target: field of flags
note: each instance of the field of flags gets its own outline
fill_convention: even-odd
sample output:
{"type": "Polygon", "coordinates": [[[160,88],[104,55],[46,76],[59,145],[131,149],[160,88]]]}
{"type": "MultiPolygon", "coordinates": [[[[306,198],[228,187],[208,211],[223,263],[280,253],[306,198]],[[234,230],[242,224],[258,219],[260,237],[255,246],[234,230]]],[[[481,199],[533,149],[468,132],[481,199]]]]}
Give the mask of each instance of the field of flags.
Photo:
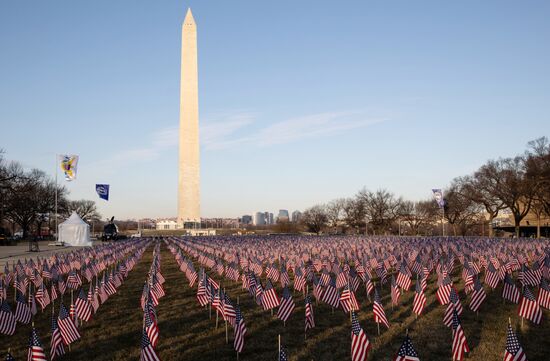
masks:
{"type": "Polygon", "coordinates": [[[30,259],[7,266],[0,278],[0,351],[5,359],[51,360],[138,360],[265,360],[546,360],[550,359],[550,241],[533,239],[352,237],[246,236],[226,237],[143,239],[98,246],[42,259],[30,259]]]}

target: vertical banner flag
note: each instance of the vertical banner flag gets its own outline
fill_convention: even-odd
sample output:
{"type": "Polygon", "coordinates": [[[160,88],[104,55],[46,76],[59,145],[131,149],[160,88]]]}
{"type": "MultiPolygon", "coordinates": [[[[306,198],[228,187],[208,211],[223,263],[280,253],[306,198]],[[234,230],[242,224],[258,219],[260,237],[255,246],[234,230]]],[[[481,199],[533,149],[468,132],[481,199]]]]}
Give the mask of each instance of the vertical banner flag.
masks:
{"type": "Polygon", "coordinates": [[[109,195],[109,185],[107,184],[96,184],[96,191],[100,198],[105,200],[108,201],[109,195]]]}
{"type": "Polygon", "coordinates": [[[443,191],[440,189],[432,189],[432,190],[434,197],[435,200],[440,208],[443,208],[445,203],[443,197],[443,191]]]}
{"type": "Polygon", "coordinates": [[[59,155],[60,164],[61,168],[64,173],[65,179],[67,181],[71,181],[75,179],[76,179],[77,166],[79,157],[77,156],[79,155],[59,155]]]}

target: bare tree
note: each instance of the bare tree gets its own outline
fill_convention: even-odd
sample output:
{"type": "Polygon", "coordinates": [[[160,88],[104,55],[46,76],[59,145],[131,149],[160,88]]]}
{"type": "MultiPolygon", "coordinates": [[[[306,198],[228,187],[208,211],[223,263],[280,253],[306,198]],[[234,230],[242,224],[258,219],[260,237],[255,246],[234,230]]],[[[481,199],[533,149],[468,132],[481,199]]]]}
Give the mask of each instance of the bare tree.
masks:
{"type": "Polygon", "coordinates": [[[493,234],[492,225],[493,221],[498,215],[500,211],[507,208],[503,201],[496,196],[491,190],[491,181],[484,176],[483,172],[478,171],[472,176],[467,176],[454,179],[458,186],[456,190],[460,192],[462,196],[467,198],[474,202],[483,206],[489,218],[488,236],[492,238],[493,234]]]}
{"type": "Polygon", "coordinates": [[[533,185],[526,177],[525,170],[525,161],[524,157],[518,156],[514,158],[500,159],[496,161],[492,160],[481,167],[477,173],[482,177],[486,185],[488,191],[493,196],[501,201],[511,211],[514,219],[516,237],[520,236],[520,221],[529,213],[535,192],[533,185]]]}
{"type": "Polygon", "coordinates": [[[533,190],[533,198],[531,208],[537,219],[537,237],[540,238],[540,233],[541,219],[544,213],[550,217],[550,144],[547,137],[542,137],[528,143],[529,148],[525,155],[526,173],[526,177],[527,181],[531,186],[533,190]]]}
{"type": "Polygon", "coordinates": [[[353,198],[349,198],[344,200],[343,211],[344,222],[347,227],[352,228],[356,231],[360,231],[361,227],[366,227],[366,216],[364,203],[361,200],[353,198]]]}
{"type": "Polygon", "coordinates": [[[344,209],[345,203],[345,199],[341,198],[330,201],[325,207],[327,218],[327,225],[333,229],[337,229],[341,224],[344,219],[345,214],[344,209]]]}
{"type": "Polygon", "coordinates": [[[422,229],[425,229],[436,221],[439,216],[440,212],[439,208],[433,200],[426,200],[417,202],[407,201],[403,201],[400,210],[400,217],[409,227],[414,235],[419,235],[422,229]]]}
{"type": "MultiPolygon", "coordinates": [[[[23,232],[23,237],[27,236],[33,224],[36,224],[39,232],[41,224],[45,221],[47,214],[53,211],[54,206],[55,184],[42,171],[34,169],[26,173],[20,166],[13,168],[17,175],[12,182],[11,189],[7,194],[6,205],[6,214],[9,219],[20,226],[23,232]]],[[[67,191],[62,187],[58,187],[58,197],[62,202],[65,197],[67,191]]]]}
{"type": "Polygon", "coordinates": [[[85,222],[95,222],[100,220],[101,216],[97,210],[96,203],[91,200],[77,200],[73,201],[69,201],[67,207],[66,211],[64,212],[66,216],[69,216],[73,211],[77,213],[85,222]]]}
{"type": "Polygon", "coordinates": [[[320,232],[327,224],[328,218],[324,206],[320,205],[317,205],[312,207],[305,210],[302,217],[302,223],[307,227],[309,231],[319,234],[320,232]]]}
{"type": "Polygon", "coordinates": [[[386,233],[391,230],[391,226],[398,219],[400,212],[402,200],[401,198],[396,198],[394,194],[384,189],[380,189],[375,192],[373,192],[363,189],[358,193],[357,198],[364,203],[366,214],[374,228],[374,230],[380,233],[386,233]]]}
{"type": "Polygon", "coordinates": [[[445,199],[444,208],[444,216],[453,229],[453,234],[455,237],[459,233],[464,236],[473,226],[479,223],[481,207],[469,198],[464,196],[463,192],[460,188],[460,184],[455,181],[451,185],[445,192],[444,201],[445,199]]]}

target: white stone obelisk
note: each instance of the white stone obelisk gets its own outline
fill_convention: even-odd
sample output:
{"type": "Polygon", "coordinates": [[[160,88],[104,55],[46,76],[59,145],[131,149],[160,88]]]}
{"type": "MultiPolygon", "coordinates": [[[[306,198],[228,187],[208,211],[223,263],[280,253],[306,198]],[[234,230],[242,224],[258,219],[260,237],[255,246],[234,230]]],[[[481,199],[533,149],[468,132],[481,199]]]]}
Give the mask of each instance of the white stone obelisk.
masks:
{"type": "Polygon", "coordinates": [[[181,68],[180,101],[179,155],[178,213],[178,223],[181,227],[187,222],[200,222],[200,169],[199,136],[198,91],[197,39],[196,25],[191,10],[188,8],[182,27],[181,68]]]}

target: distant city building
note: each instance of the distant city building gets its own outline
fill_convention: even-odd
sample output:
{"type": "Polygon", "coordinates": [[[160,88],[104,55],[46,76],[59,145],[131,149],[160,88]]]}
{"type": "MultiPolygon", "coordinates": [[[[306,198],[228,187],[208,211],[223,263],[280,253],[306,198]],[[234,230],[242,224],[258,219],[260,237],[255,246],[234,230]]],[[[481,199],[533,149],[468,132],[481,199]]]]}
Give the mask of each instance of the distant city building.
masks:
{"type": "Polygon", "coordinates": [[[166,219],[157,219],[156,222],[156,229],[159,230],[175,230],[180,228],[176,218],[170,218],[166,219]]]}
{"type": "Polygon", "coordinates": [[[243,215],[240,220],[240,223],[244,225],[254,224],[253,223],[253,217],[250,215],[243,215]]]}
{"type": "Polygon", "coordinates": [[[295,210],[296,211],[292,212],[292,219],[291,217],[292,222],[298,223],[300,220],[302,216],[302,212],[295,210]]]}
{"type": "Polygon", "coordinates": [[[269,213],[268,221],[268,225],[269,223],[270,225],[275,224],[274,219],[274,215],[273,213],[269,213]]]}
{"type": "Polygon", "coordinates": [[[290,220],[289,214],[288,210],[282,209],[280,209],[277,218],[277,222],[286,222],[290,220]]]}
{"type": "Polygon", "coordinates": [[[256,212],[253,221],[253,223],[255,226],[264,225],[266,224],[265,215],[265,213],[263,212],[256,212]]]}

